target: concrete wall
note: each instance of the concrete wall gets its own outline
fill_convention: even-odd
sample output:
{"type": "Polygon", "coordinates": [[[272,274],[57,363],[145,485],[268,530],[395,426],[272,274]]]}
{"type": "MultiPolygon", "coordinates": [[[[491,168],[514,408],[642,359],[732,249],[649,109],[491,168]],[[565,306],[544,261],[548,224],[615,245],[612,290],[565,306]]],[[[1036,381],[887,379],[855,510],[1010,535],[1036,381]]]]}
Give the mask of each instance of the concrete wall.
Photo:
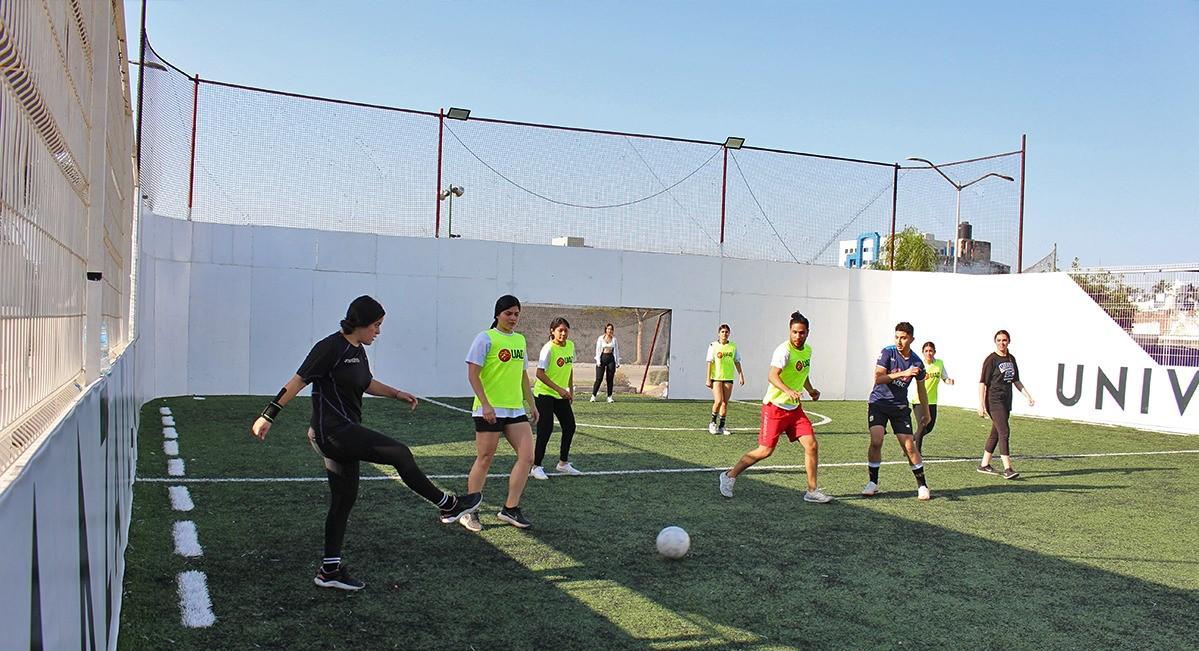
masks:
{"type": "MultiPolygon", "coordinates": [[[[1168,369],[1160,368],[1064,274],[988,277],[879,272],[745,260],[442,239],[389,237],[307,230],[192,223],[148,215],[143,229],[144,275],[143,328],[146,395],[213,394],[273,394],[293,373],[314,341],[334,331],[349,301],[361,293],[376,296],[389,310],[382,336],[370,349],[372,368],[379,379],[423,395],[468,395],[463,359],[472,337],[490,323],[492,304],[499,295],[511,292],[526,302],[626,307],[661,306],[672,309],[670,397],[706,398],[704,353],[719,323],[730,322],[745,361],[747,387],[735,389],[737,398],[758,398],[765,390],[768,355],[786,336],[788,315],[798,308],[812,319],[813,381],[828,400],[866,398],[878,350],[891,342],[896,321],[912,321],[918,342],[934,339],[950,373],[963,382],[942,390],[942,404],[975,407],[979,369],[997,328],[1010,329],[1024,380],[1039,402],[1033,414],[1199,432],[1199,404],[1181,414],[1168,369]],[[1125,408],[1108,398],[1096,409],[1095,384],[1100,367],[1110,376],[1126,369],[1125,408]],[[1056,397],[1058,364],[1066,364],[1065,398],[1072,395],[1076,363],[1084,366],[1083,398],[1071,406],[1056,397]],[[1143,371],[1150,368],[1150,396],[1145,410],[1141,409],[1143,371]]],[[[1197,369],[1174,369],[1183,398],[1197,369]]],[[[525,331],[542,324],[522,324],[525,331]]]]}

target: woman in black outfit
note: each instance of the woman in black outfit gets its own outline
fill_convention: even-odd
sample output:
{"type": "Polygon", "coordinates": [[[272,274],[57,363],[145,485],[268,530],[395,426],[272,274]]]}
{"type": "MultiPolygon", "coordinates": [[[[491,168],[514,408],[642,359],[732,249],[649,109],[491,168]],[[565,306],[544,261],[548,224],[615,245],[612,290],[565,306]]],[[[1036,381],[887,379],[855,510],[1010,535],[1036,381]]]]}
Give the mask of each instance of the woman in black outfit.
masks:
{"type": "Polygon", "coordinates": [[[1008,422],[1013,400],[1012,387],[1020,391],[1027,400],[1030,407],[1035,406],[1035,401],[1020,380],[1018,365],[1014,356],[1009,353],[1010,334],[1005,330],[999,330],[994,337],[996,352],[990,354],[984,362],[980,378],[978,414],[982,417],[991,419],[992,427],[985,446],[978,472],[988,474],[1000,474],[990,464],[997,444],[1004,469],[1001,475],[1006,479],[1016,479],[1019,475],[1012,466],[1009,448],[1010,427],[1008,422]]]}
{"type": "Polygon", "coordinates": [[[296,373],[263,411],[252,427],[252,434],[262,440],[281,411],[307,384],[312,384],[312,413],[308,435],[311,444],[323,458],[331,492],[331,500],[325,527],[324,557],[314,579],[317,586],[353,591],[363,588],[365,583],[352,577],[341,562],[341,548],[349,515],[358,494],[359,463],[363,461],[393,466],[408,487],[439,508],[442,523],[451,523],[480,508],[481,495],[477,493],[456,497],[437,488],[418,467],[408,447],[401,443],[361,425],[362,395],[366,393],[407,401],[414,410],[418,401],[413,395],[382,383],[372,377],[365,350],[379,335],[385,312],[382,306],[370,296],[360,296],[350,304],[340,330],[316,343],[296,373]]]}

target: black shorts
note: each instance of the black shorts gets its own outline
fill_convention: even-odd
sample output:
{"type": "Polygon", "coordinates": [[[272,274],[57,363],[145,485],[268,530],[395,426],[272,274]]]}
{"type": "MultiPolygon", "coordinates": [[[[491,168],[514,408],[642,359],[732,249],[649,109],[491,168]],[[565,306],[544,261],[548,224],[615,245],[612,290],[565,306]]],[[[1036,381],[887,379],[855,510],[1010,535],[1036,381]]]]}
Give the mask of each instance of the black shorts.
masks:
{"type": "Polygon", "coordinates": [[[881,427],[885,428],[890,425],[895,434],[912,435],[913,432],[910,407],[898,408],[870,402],[868,410],[868,421],[869,427],[881,427]]]}
{"type": "Polygon", "coordinates": [[[734,384],[734,380],[710,380],[715,385],[726,384],[731,386],[734,384]]]}
{"type": "Polygon", "coordinates": [[[515,417],[497,417],[495,423],[489,423],[483,418],[477,416],[473,417],[476,432],[504,432],[507,425],[525,422],[529,422],[527,414],[515,417]]]}

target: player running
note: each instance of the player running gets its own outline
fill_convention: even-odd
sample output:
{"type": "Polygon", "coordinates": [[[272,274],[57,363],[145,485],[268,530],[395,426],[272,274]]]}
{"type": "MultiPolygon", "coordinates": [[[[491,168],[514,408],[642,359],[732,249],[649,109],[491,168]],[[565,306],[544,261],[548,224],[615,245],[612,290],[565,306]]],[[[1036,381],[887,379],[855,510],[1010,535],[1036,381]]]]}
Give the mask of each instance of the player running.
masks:
{"type": "Polygon", "coordinates": [[[556,469],[559,473],[570,475],[582,475],[569,461],[569,453],[576,425],[572,407],[574,378],[573,369],[575,346],[569,337],[570,324],[564,317],[557,317],[550,323],[550,340],[544,344],[540,352],[533,391],[535,403],[541,416],[536,425],[537,430],[533,466],[530,474],[534,479],[543,480],[548,478],[543,466],[543,459],[553,428],[554,417],[557,417],[562,430],[559,457],[556,469]]]}
{"type": "Polygon", "coordinates": [[[736,344],[729,339],[732,330],[728,324],[721,324],[718,330],[718,339],[709,345],[706,358],[707,364],[707,387],[712,390],[714,398],[711,419],[708,430],[711,434],[727,435],[726,423],[727,411],[733,388],[734,374],[739,378],[740,384],[744,386],[745,380],[741,364],[741,356],[736,344]]]}
{"type": "Polygon", "coordinates": [[[928,401],[927,411],[918,403],[918,396],[909,396],[913,404],[913,409],[918,421],[914,438],[917,451],[922,454],[922,440],[924,436],[932,433],[937,421],[937,405],[939,384],[943,382],[948,385],[954,385],[955,381],[946,373],[943,360],[936,357],[936,345],[931,341],[923,343],[922,350],[926,375],[924,385],[928,401]],[[924,424],[927,412],[927,425],[924,424]]]}
{"type": "Polygon", "coordinates": [[[743,455],[733,468],[719,475],[719,491],[723,496],[731,499],[736,478],[748,468],[772,455],[781,435],[785,434],[791,442],[799,441],[804,446],[807,489],[803,498],[807,502],[826,503],[833,499],[817,488],[818,447],[813,428],[801,405],[801,391],[806,390],[813,401],[819,400],[820,391],[812,387],[809,376],[812,350],[806,343],[809,331],[809,320],[797,311],[791,314],[789,325],[789,340],[779,345],[772,354],[768,379],[769,384],[761,409],[761,424],[757,447],[743,455]]]}
{"type": "MultiPolygon", "coordinates": [[[[922,458],[914,443],[910,408],[908,402],[908,387],[915,380],[921,407],[927,408],[928,400],[923,381],[926,376],[922,361],[910,348],[914,333],[913,326],[907,322],[900,322],[895,327],[895,345],[884,347],[876,363],[874,386],[869,398],[868,417],[870,441],[868,451],[869,480],[861,494],[865,496],[874,496],[879,490],[879,469],[881,465],[881,449],[889,422],[906,455],[918,485],[917,499],[928,500],[931,496],[926,482],[922,458]]],[[[921,422],[927,424],[928,414],[924,413],[921,422]]]]}

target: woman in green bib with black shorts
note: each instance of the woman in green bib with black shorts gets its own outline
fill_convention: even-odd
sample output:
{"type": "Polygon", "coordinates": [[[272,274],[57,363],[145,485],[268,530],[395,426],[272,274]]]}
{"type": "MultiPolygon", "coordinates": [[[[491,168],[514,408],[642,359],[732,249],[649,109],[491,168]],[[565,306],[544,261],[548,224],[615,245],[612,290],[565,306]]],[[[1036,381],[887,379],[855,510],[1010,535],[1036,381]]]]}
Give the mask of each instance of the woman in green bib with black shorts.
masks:
{"type": "MultiPolygon", "coordinates": [[[[519,528],[528,528],[532,523],[521,513],[520,500],[533,462],[533,444],[530,418],[536,423],[538,414],[526,372],[526,344],[524,336],[515,332],[521,307],[517,297],[506,295],[497,299],[491,328],[476,335],[466,358],[468,379],[475,396],[472,413],[475,425],[477,456],[468,478],[468,492],[481,493],[501,435],[505,437],[518,456],[510,474],[507,497],[504,507],[496,517],[519,528]],[[526,413],[526,403],[531,410],[526,413]]],[[[475,513],[459,521],[469,530],[478,531],[483,528],[475,513]]]]}
{"type": "Polygon", "coordinates": [[[557,317],[550,323],[550,340],[542,347],[539,357],[533,391],[536,406],[541,417],[537,423],[535,451],[531,477],[542,481],[548,478],[543,466],[543,460],[548,442],[552,433],[554,417],[558,419],[562,432],[557,472],[567,475],[582,475],[569,461],[569,453],[576,425],[572,407],[573,395],[573,367],[575,348],[574,342],[568,339],[570,324],[564,317],[557,317]]]}
{"type": "Polygon", "coordinates": [[[718,339],[709,345],[706,359],[708,371],[707,387],[712,390],[714,398],[711,420],[708,431],[713,434],[727,435],[726,422],[728,404],[730,400],[735,376],[739,378],[741,386],[745,384],[745,380],[741,365],[741,356],[736,344],[729,339],[732,330],[728,324],[721,324],[718,329],[718,339]]]}

